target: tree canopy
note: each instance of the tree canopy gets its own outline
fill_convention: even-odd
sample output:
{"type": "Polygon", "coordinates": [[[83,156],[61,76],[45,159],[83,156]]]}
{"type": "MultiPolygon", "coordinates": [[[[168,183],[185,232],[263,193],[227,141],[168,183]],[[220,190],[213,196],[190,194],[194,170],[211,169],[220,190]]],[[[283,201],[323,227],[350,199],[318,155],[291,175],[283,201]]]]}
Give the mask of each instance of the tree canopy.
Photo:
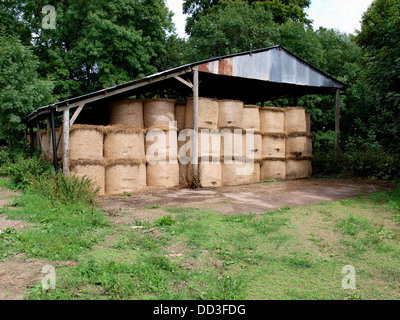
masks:
{"type": "MultiPolygon", "coordinates": [[[[278,23],[283,23],[289,20],[297,21],[305,24],[309,24],[312,22],[308,19],[304,10],[309,7],[311,0],[239,0],[239,2],[243,2],[251,5],[255,7],[261,8],[272,13],[274,21],[278,23]]],[[[191,35],[194,24],[199,21],[200,17],[210,13],[210,9],[218,6],[223,5],[224,0],[184,0],[183,5],[183,12],[189,15],[186,26],[186,32],[191,35]]]]}
{"type": "Polygon", "coordinates": [[[37,71],[39,64],[37,59],[30,48],[23,45],[20,40],[13,36],[0,35],[0,136],[10,144],[19,142],[25,128],[23,121],[27,114],[33,111],[39,106],[45,105],[52,101],[52,92],[53,86],[51,81],[41,79],[37,71]]]}
{"type": "Polygon", "coordinates": [[[41,63],[40,71],[43,76],[50,76],[56,81],[55,93],[61,99],[79,95],[99,89],[126,82],[139,77],[158,71],[157,63],[160,56],[165,54],[165,43],[169,33],[173,28],[171,17],[172,13],[167,8],[163,0],[85,0],[63,1],[52,0],[46,1],[27,0],[22,2],[15,2],[11,0],[1,4],[8,14],[7,18],[22,22],[28,28],[33,36],[31,42],[41,63]],[[53,5],[56,11],[56,29],[43,29],[42,24],[43,16],[42,9],[44,5],[53,5]]]}

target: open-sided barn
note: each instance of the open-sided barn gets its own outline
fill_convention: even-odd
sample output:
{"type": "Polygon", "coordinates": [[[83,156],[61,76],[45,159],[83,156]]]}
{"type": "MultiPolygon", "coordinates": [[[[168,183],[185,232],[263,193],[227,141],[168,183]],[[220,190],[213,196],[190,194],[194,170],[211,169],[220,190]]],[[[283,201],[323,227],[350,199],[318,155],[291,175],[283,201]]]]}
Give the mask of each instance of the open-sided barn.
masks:
{"type": "Polygon", "coordinates": [[[268,48],[215,58],[182,66],[123,84],[40,108],[27,117],[30,141],[37,143],[44,155],[53,157],[56,170],[61,161],[64,174],[89,177],[100,190],[100,194],[118,194],[122,192],[131,192],[147,186],[162,187],[176,187],[197,181],[202,188],[254,183],[268,179],[297,179],[311,176],[312,141],[310,115],[302,108],[297,106],[297,97],[314,94],[336,94],[336,140],[338,142],[340,91],[345,85],[324,73],[280,46],[268,48]],[[264,102],[285,97],[293,97],[293,105],[286,108],[268,107],[264,102]],[[62,114],[62,126],[56,128],[57,116],[62,114]]]}

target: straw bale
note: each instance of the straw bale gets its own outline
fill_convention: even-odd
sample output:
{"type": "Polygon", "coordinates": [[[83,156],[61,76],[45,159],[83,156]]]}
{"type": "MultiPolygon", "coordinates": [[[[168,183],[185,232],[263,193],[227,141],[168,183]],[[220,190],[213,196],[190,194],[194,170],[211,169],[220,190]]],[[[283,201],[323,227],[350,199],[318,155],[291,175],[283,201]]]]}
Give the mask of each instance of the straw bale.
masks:
{"type": "MultiPolygon", "coordinates": [[[[53,144],[51,136],[51,130],[48,132],[47,130],[43,130],[40,132],[41,136],[41,148],[43,152],[47,155],[48,150],[47,149],[47,135],[50,134],[50,156],[52,159],[53,155],[53,144]]],[[[62,133],[62,127],[60,127],[55,129],[56,137],[56,146],[58,143],[57,154],[57,160],[61,160],[63,156],[63,149],[62,136],[60,139],[60,137],[62,133]]]]}
{"type": "Polygon", "coordinates": [[[104,127],[100,126],[84,125],[72,125],[70,132],[70,159],[92,159],[94,160],[103,158],[103,149],[104,127]]]}
{"type": "Polygon", "coordinates": [[[260,129],[262,132],[277,133],[282,133],[286,130],[284,130],[285,118],[285,114],[284,109],[280,108],[270,107],[263,107],[265,108],[260,108],[260,129]]]}
{"type": "Polygon", "coordinates": [[[284,136],[276,135],[263,135],[262,140],[262,153],[263,157],[284,158],[286,154],[285,153],[286,147],[285,143],[286,139],[284,136]]]}
{"type": "Polygon", "coordinates": [[[105,193],[111,195],[116,194],[120,194],[126,192],[134,192],[146,187],[146,166],[145,162],[141,159],[118,159],[120,160],[112,161],[108,160],[105,171],[105,193]]]}
{"type": "Polygon", "coordinates": [[[312,176],[312,167],[311,160],[296,160],[288,159],[286,162],[286,178],[289,180],[299,179],[306,178],[311,178],[312,176]]]}
{"type": "Polygon", "coordinates": [[[107,158],[127,158],[127,159],[140,157],[144,157],[145,153],[144,140],[144,136],[143,131],[130,132],[116,131],[106,131],[104,138],[104,157],[107,158]]]}
{"type": "Polygon", "coordinates": [[[144,127],[143,118],[143,101],[134,99],[126,99],[117,101],[110,104],[109,106],[110,124],[113,125],[120,124],[124,124],[137,127],[142,128],[144,127]]]}
{"type": "Polygon", "coordinates": [[[172,121],[175,121],[175,104],[176,100],[168,99],[149,99],[144,101],[144,107],[143,111],[144,117],[144,124],[146,128],[157,127],[169,127],[169,123],[172,121]]]}
{"type": "Polygon", "coordinates": [[[296,107],[287,107],[289,108],[285,108],[285,131],[289,133],[292,132],[306,132],[307,127],[306,120],[306,113],[304,108],[296,107]]]}
{"type": "Polygon", "coordinates": [[[289,136],[286,140],[286,157],[289,157],[294,155],[297,156],[312,156],[312,139],[308,136],[289,136]]]}
{"type": "Polygon", "coordinates": [[[105,195],[105,167],[102,161],[98,160],[79,161],[75,161],[71,160],[70,165],[70,174],[76,176],[77,178],[81,178],[85,177],[90,179],[95,188],[99,188],[99,195],[105,195]]]}
{"type": "Polygon", "coordinates": [[[260,162],[252,161],[247,163],[235,160],[233,160],[232,163],[225,163],[225,160],[222,166],[222,185],[227,186],[244,185],[249,184],[256,183],[260,181],[260,162]],[[244,168],[247,166],[248,170],[244,168]]]}
{"type": "Polygon", "coordinates": [[[245,105],[243,110],[243,114],[242,127],[245,130],[251,130],[260,131],[260,107],[256,106],[245,105]]]}
{"type": "Polygon", "coordinates": [[[186,110],[186,102],[177,102],[175,106],[175,119],[177,122],[177,127],[180,131],[181,130],[185,128],[186,110]]]}
{"type": "MultiPolygon", "coordinates": [[[[218,127],[219,104],[218,100],[207,98],[199,97],[198,116],[198,123],[199,129],[217,129],[218,127]]],[[[187,102],[186,112],[185,117],[185,128],[193,128],[193,98],[189,98],[187,102]]]]}
{"type": "Polygon", "coordinates": [[[244,104],[242,101],[232,100],[219,100],[219,104],[218,127],[221,128],[242,128],[243,112],[243,108],[244,104]]]}
{"type": "Polygon", "coordinates": [[[173,156],[177,157],[178,152],[177,130],[169,130],[165,131],[160,129],[152,130],[146,133],[145,145],[145,149],[146,155],[155,156],[173,156]]]}
{"type": "Polygon", "coordinates": [[[155,157],[151,159],[148,158],[147,167],[147,185],[155,187],[163,187],[167,188],[179,186],[180,170],[179,165],[177,159],[168,159],[164,161],[160,158],[155,157]]]}
{"type": "MultiPolygon", "coordinates": [[[[222,164],[220,160],[212,161],[212,159],[207,159],[207,162],[200,158],[198,167],[199,173],[199,178],[200,186],[204,188],[213,188],[222,186],[222,164]]],[[[186,176],[189,183],[193,178],[193,167],[191,163],[189,163],[184,170],[186,170],[186,176]]]]}
{"type": "Polygon", "coordinates": [[[286,178],[286,160],[284,159],[265,159],[261,165],[261,181],[270,180],[285,180],[286,178]]]}
{"type": "Polygon", "coordinates": [[[236,157],[244,157],[257,160],[262,158],[262,137],[261,133],[254,133],[254,145],[247,147],[247,135],[251,135],[253,132],[248,132],[242,131],[242,133],[237,132],[230,135],[227,133],[221,135],[221,157],[231,158],[236,157]]]}

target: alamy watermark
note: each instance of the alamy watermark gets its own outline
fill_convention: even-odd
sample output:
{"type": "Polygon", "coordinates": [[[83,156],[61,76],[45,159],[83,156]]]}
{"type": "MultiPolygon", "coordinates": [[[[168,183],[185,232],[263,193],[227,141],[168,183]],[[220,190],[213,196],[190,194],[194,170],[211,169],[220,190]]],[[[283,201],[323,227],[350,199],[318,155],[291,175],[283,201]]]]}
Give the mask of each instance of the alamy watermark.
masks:
{"type": "Polygon", "coordinates": [[[42,269],[41,273],[46,274],[46,275],[42,280],[42,288],[45,292],[46,291],[50,289],[54,290],[56,287],[56,272],[54,266],[49,265],[45,265],[42,269]]]}
{"type": "Polygon", "coordinates": [[[176,120],[169,123],[169,130],[165,131],[161,129],[152,129],[147,132],[146,137],[146,142],[154,142],[146,149],[146,157],[149,165],[157,164],[170,163],[174,164],[179,163],[184,165],[191,164],[199,164],[199,158],[202,164],[210,163],[220,163],[222,159],[224,164],[232,164],[234,160],[238,165],[236,168],[236,175],[246,175],[253,174],[256,150],[255,145],[255,130],[229,129],[202,129],[198,132],[192,129],[186,129],[180,130],[178,135],[176,127],[176,120]],[[194,149],[194,141],[198,140],[197,153],[197,158],[194,149]]]}
{"type": "Polygon", "coordinates": [[[56,10],[54,6],[50,5],[47,5],[42,8],[42,14],[45,15],[42,20],[42,28],[45,29],[56,29],[56,10]]]}
{"type": "Polygon", "coordinates": [[[350,265],[347,265],[343,267],[341,273],[346,275],[342,280],[342,289],[347,290],[356,290],[356,270],[354,266],[350,265]]]}

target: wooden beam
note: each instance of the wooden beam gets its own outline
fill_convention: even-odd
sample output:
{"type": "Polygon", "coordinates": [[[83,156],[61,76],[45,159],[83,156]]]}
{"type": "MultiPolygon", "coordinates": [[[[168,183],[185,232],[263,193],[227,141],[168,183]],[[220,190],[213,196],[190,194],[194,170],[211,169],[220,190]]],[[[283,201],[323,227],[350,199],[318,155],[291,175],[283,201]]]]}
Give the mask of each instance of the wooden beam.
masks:
{"type": "MultiPolygon", "coordinates": [[[[69,176],[69,141],[70,125],[70,121],[69,116],[70,112],[69,108],[68,108],[64,110],[63,117],[63,168],[63,172],[65,176],[69,176]]],[[[83,109],[83,104],[82,107],[83,109]]]]}
{"type": "Polygon", "coordinates": [[[336,103],[335,122],[335,140],[334,157],[335,161],[339,159],[340,145],[339,141],[340,139],[340,89],[336,89],[336,103]]]}
{"type": "Polygon", "coordinates": [[[81,112],[83,108],[85,105],[86,104],[81,104],[83,105],[80,105],[73,115],[69,123],[70,128],[74,123],[77,118],[81,112]]]}
{"type": "Polygon", "coordinates": [[[173,77],[176,79],[187,86],[192,89],[194,88],[193,84],[188,81],[184,80],[184,79],[177,75],[173,77]]]}
{"type": "Polygon", "coordinates": [[[198,176],[198,111],[199,89],[199,79],[198,66],[194,67],[193,82],[193,132],[194,134],[192,143],[193,147],[193,157],[192,159],[193,173],[195,180],[198,176]]]}
{"type": "MultiPolygon", "coordinates": [[[[89,98],[83,99],[77,102],[69,103],[68,102],[63,106],[58,106],[56,110],[57,112],[63,111],[67,108],[71,109],[78,107],[83,104],[86,104],[117,95],[146,86],[150,84],[157,83],[180,75],[185,74],[192,72],[192,68],[186,68],[184,69],[170,74],[164,75],[160,75],[149,78],[145,78],[138,82],[136,82],[124,88],[109,92],[105,89],[103,94],[99,94],[95,96],[89,98]]],[[[34,119],[32,118],[27,121],[31,121],[34,119]]]]}

